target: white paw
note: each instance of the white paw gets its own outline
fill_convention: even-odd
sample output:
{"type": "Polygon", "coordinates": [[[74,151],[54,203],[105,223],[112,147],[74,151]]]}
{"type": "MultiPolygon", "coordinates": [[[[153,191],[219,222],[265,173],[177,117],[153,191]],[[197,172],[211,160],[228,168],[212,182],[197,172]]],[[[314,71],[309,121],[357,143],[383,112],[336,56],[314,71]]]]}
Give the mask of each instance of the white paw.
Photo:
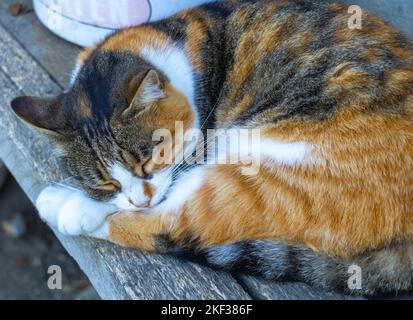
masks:
{"type": "Polygon", "coordinates": [[[37,200],[36,204],[41,218],[64,235],[74,236],[85,235],[93,236],[101,238],[105,238],[107,233],[105,221],[108,216],[117,212],[117,207],[111,204],[94,200],[88,197],[82,192],[76,189],[61,187],[48,187],[42,191],[37,200]]]}

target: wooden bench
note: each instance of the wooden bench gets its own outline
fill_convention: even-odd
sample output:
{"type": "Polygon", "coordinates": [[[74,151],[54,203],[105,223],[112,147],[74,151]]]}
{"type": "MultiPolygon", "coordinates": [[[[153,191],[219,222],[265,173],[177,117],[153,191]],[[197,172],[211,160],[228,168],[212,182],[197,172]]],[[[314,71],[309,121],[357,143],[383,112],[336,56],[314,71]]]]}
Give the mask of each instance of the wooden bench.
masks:
{"type": "MultiPolygon", "coordinates": [[[[7,12],[12,0],[1,0],[0,8],[0,157],[31,200],[35,200],[40,191],[50,183],[62,181],[64,177],[59,169],[56,159],[51,155],[49,142],[19,122],[10,111],[9,104],[14,97],[21,95],[47,95],[57,93],[65,87],[70,76],[70,69],[80,49],[57,38],[40,25],[31,11],[14,18],[7,12]]],[[[154,255],[118,247],[109,243],[87,238],[68,238],[56,233],[56,235],[68,251],[76,260],[102,298],[107,299],[287,299],[344,299],[355,298],[321,291],[300,283],[289,283],[273,282],[245,275],[236,275],[214,270],[198,265],[166,256],[154,255]]],[[[24,0],[24,4],[30,7],[30,0],[24,0]]]]}

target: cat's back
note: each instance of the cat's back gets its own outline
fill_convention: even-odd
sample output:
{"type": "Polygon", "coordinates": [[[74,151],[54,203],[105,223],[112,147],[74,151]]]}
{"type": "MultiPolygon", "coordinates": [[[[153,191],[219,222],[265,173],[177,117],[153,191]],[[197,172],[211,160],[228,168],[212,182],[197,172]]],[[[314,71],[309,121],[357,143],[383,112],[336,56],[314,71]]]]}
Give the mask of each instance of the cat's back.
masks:
{"type": "Polygon", "coordinates": [[[297,119],[315,121],[330,119],[347,108],[357,106],[366,112],[387,112],[393,114],[400,114],[412,108],[411,98],[413,89],[413,43],[385,22],[366,11],[362,10],[358,26],[353,23],[354,16],[348,12],[348,7],[337,4],[326,4],[311,0],[301,1],[249,1],[240,5],[228,16],[225,41],[228,65],[221,106],[218,118],[221,125],[276,122],[280,120],[297,119]]]}

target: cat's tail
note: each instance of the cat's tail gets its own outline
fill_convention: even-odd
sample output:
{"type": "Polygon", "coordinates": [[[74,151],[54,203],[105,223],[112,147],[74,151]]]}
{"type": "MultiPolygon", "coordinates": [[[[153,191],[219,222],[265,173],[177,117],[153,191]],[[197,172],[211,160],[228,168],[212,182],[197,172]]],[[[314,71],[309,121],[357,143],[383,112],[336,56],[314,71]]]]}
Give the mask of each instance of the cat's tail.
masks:
{"type": "Polygon", "coordinates": [[[368,252],[347,261],[319,254],[306,247],[287,245],[278,242],[268,241],[246,241],[233,244],[214,247],[203,250],[203,256],[210,265],[229,270],[246,268],[271,279],[291,279],[305,282],[314,286],[330,290],[338,290],[349,294],[362,295],[373,295],[408,291],[413,289],[413,243],[405,243],[395,244],[386,248],[368,252]]]}

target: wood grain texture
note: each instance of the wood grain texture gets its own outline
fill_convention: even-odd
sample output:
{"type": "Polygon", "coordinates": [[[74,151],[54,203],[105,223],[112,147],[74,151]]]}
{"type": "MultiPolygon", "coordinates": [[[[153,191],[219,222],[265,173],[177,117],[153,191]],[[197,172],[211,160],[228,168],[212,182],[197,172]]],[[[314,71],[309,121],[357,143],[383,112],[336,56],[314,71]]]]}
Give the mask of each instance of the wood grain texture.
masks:
{"type": "Polygon", "coordinates": [[[342,295],[334,292],[327,292],[317,288],[313,288],[308,285],[302,283],[280,282],[272,281],[248,275],[240,275],[236,276],[241,284],[242,283],[244,288],[251,296],[254,300],[366,300],[362,297],[342,295]]]}
{"type": "Polygon", "coordinates": [[[0,0],[0,23],[23,47],[28,53],[38,61],[41,66],[48,70],[54,80],[55,80],[63,87],[68,84],[71,76],[71,71],[76,60],[77,56],[81,49],[75,45],[71,44],[60,38],[47,29],[37,18],[33,10],[31,0],[20,0],[17,2],[22,3],[25,9],[23,13],[15,17],[9,13],[9,6],[15,3],[15,0],[0,0]]]}

